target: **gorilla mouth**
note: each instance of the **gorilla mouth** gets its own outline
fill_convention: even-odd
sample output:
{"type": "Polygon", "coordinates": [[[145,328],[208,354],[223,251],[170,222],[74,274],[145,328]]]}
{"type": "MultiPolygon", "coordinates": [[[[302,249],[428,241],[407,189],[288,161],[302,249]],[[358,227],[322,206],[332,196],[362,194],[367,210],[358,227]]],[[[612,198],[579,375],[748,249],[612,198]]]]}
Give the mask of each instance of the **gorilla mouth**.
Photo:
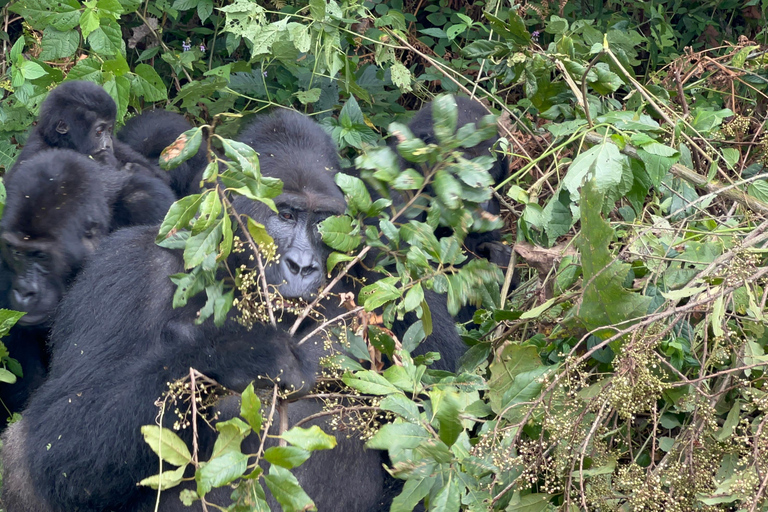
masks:
{"type": "Polygon", "coordinates": [[[50,313],[27,313],[17,321],[17,324],[23,326],[30,326],[42,324],[46,323],[50,317],[50,313]]]}

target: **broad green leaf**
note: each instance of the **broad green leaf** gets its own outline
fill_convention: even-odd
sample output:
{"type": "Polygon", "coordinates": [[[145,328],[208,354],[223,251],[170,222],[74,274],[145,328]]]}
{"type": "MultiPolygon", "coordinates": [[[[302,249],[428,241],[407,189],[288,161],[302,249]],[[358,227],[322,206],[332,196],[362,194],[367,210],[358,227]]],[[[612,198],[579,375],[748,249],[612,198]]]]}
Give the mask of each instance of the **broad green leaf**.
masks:
{"type": "Polygon", "coordinates": [[[624,158],[614,144],[607,142],[595,146],[577,156],[571,164],[563,181],[563,186],[568,190],[573,201],[579,201],[581,184],[586,180],[594,179],[596,190],[602,193],[616,190],[621,182],[624,158]]]}
{"type": "Polygon", "coordinates": [[[678,161],[680,155],[677,150],[656,142],[644,145],[637,150],[640,158],[643,162],[653,185],[658,187],[662,179],[669,171],[672,165],[678,161]]]}
{"type": "Polygon", "coordinates": [[[166,471],[158,475],[154,475],[144,479],[139,482],[138,485],[151,487],[153,489],[164,491],[180,484],[187,466],[185,465],[171,471],[166,471]]]}
{"type": "Polygon", "coordinates": [[[380,401],[380,407],[384,410],[393,412],[399,415],[409,422],[416,423],[419,421],[419,410],[417,404],[402,394],[390,394],[380,401]]]}
{"type": "Polygon", "coordinates": [[[180,438],[173,431],[154,425],[145,425],[140,428],[145,441],[156,454],[164,461],[176,466],[185,466],[191,461],[192,457],[184,441],[180,438]]]}
{"type": "Polygon", "coordinates": [[[345,253],[351,251],[360,245],[362,238],[359,234],[353,234],[353,230],[352,219],[347,216],[334,216],[326,219],[318,224],[318,229],[325,243],[333,249],[345,253]]]}
{"type": "Polygon", "coordinates": [[[411,449],[415,448],[425,441],[431,438],[429,434],[422,426],[407,423],[391,423],[383,426],[366,444],[367,448],[385,450],[394,450],[411,449]]]}
{"type": "Polygon", "coordinates": [[[506,508],[505,512],[553,512],[557,509],[550,502],[553,496],[546,494],[534,493],[521,496],[514,497],[506,508]]]}
{"type": "Polygon", "coordinates": [[[90,34],[99,27],[100,23],[98,14],[95,8],[95,2],[84,1],[86,7],[83,11],[80,17],[79,22],[84,40],[87,39],[90,34]]]}
{"type": "Polygon", "coordinates": [[[299,91],[295,94],[297,98],[302,104],[306,105],[311,104],[317,102],[320,98],[322,90],[318,88],[313,88],[305,91],[299,91]]]}
{"type": "Polygon", "coordinates": [[[4,368],[0,368],[0,383],[14,384],[17,380],[17,376],[10,371],[4,368]]]}
{"type": "Polygon", "coordinates": [[[213,452],[211,458],[218,458],[229,452],[241,452],[240,447],[241,443],[246,436],[250,434],[251,430],[249,426],[237,417],[236,417],[229,420],[218,422],[215,427],[219,434],[214,444],[213,452]]]}
{"type": "Polygon", "coordinates": [[[393,301],[401,297],[401,290],[395,286],[396,281],[396,277],[388,277],[375,282],[361,289],[358,295],[359,303],[364,306],[366,311],[370,312],[388,302],[393,301]]]}
{"type": "Polygon", "coordinates": [[[208,254],[215,254],[223,233],[222,228],[222,222],[219,222],[214,225],[210,226],[204,231],[194,236],[190,237],[184,250],[185,269],[189,269],[201,264],[208,254]]]}
{"type": "Polygon", "coordinates": [[[288,470],[276,465],[271,465],[269,474],[264,477],[267,485],[272,494],[280,504],[284,512],[302,512],[308,510],[317,510],[313,502],[300,486],[296,478],[288,470]]]}
{"type": "Polygon", "coordinates": [[[371,209],[372,203],[370,195],[363,181],[359,178],[341,173],[337,173],[334,178],[335,182],[344,193],[347,200],[347,204],[353,216],[359,212],[366,213],[371,209]]]}
{"type": "Polygon", "coordinates": [[[27,313],[6,309],[0,309],[0,337],[6,336],[10,331],[10,330],[22,316],[23,316],[27,313]]]}
{"type": "Polygon", "coordinates": [[[145,101],[154,102],[167,100],[167,89],[161,78],[153,67],[143,63],[137,65],[132,80],[132,91],[138,96],[143,97],[145,101]]]}
{"type": "Polygon", "coordinates": [[[171,207],[165,217],[159,231],[156,242],[162,241],[176,231],[187,228],[191,220],[196,214],[203,199],[203,194],[194,194],[183,198],[175,202],[171,207]]]}
{"type": "Polygon", "coordinates": [[[275,464],[287,469],[292,469],[301,465],[310,457],[311,453],[308,451],[298,447],[292,446],[287,446],[283,447],[277,446],[273,446],[264,451],[264,459],[272,464],[275,464]]]}
{"type": "Polygon", "coordinates": [[[456,477],[454,473],[450,473],[448,480],[435,496],[430,505],[430,511],[441,512],[458,512],[461,504],[460,499],[461,495],[464,491],[464,487],[456,477]]]}
{"type": "Polygon", "coordinates": [[[87,40],[93,50],[102,55],[114,56],[117,55],[125,55],[126,49],[125,43],[122,38],[122,34],[119,24],[113,19],[101,18],[100,26],[95,29],[88,35],[87,40]]]}
{"type": "MultiPolygon", "coordinates": [[[[50,0],[28,0],[23,2],[15,2],[10,5],[9,10],[21,15],[27,23],[37,30],[43,30],[49,27],[59,31],[67,31],[73,29],[78,26],[81,15],[81,4],[76,0],[62,0],[54,2],[50,0]]],[[[11,60],[15,62],[15,56],[11,53],[11,60]]],[[[18,40],[23,41],[23,37],[18,40]]]]}
{"type": "Polygon", "coordinates": [[[342,377],[343,382],[349,386],[365,394],[382,395],[388,395],[394,393],[400,393],[399,389],[392,384],[386,379],[377,373],[369,370],[357,372],[353,374],[347,373],[342,377]]]}
{"type": "Polygon", "coordinates": [[[174,142],[163,150],[159,158],[160,167],[166,170],[173,169],[196,154],[202,141],[202,128],[194,128],[179,135],[174,142]]]}
{"type": "Polygon", "coordinates": [[[60,31],[48,25],[43,32],[42,49],[39,58],[46,61],[70,57],[74,55],[80,43],[80,34],[75,30],[60,31]]]}
{"type": "Polygon", "coordinates": [[[500,355],[494,358],[490,366],[490,378],[488,382],[490,393],[489,397],[492,408],[498,414],[503,409],[502,400],[503,395],[509,388],[519,374],[535,370],[543,366],[536,347],[507,344],[502,350],[500,355]]]}
{"type": "Polygon", "coordinates": [[[195,478],[197,485],[197,494],[202,497],[214,488],[221,487],[230,483],[243,475],[247,469],[248,456],[238,451],[228,451],[221,456],[212,459],[204,464],[196,471],[195,478]]]}
{"type": "Polygon", "coordinates": [[[462,431],[463,427],[459,416],[462,410],[461,400],[457,392],[447,389],[443,390],[438,388],[430,392],[433,412],[439,423],[439,429],[438,434],[441,440],[448,446],[452,446],[462,431]]]}
{"type": "Polygon", "coordinates": [[[320,450],[331,449],[335,447],[337,443],[336,438],[323,432],[318,426],[314,425],[308,428],[294,427],[283,433],[280,437],[297,447],[301,448],[310,452],[320,450]]]}
{"type": "Polygon", "coordinates": [[[437,140],[443,143],[453,136],[456,132],[458,116],[458,109],[454,96],[449,94],[445,94],[437,97],[432,103],[432,118],[434,126],[434,132],[437,140]]]}
{"type": "Polygon", "coordinates": [[[406,480],[401,493],[393,499],[390,512],[411,512],[422,499],[428,495],[435,482],[435,477],[420,478],[416,477],[412,477],[406,480]]]}
{"type": "Polygon", "coordinates": [[[261,407],[261,401],[254,391],[253,383],[250,383],[241,395],[240,415],[246,420],[254,432],[258,433],[261,429],[262,422],[261,407]]]}

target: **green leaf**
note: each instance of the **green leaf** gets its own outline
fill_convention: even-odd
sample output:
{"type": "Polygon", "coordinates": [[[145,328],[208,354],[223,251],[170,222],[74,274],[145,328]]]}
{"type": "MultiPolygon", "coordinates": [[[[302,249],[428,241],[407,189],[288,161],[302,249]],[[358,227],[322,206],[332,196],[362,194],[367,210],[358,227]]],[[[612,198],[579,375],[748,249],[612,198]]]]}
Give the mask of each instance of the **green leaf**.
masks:
{"type": "Polygon", "coordinates": [[[246,436],[250,434],[251,430],[247,424],[235,416],[229,420],[218,422],[216,428],[219,434],[214,444],[213,452],[210,458],[217,458],[222,456],[229,452],[240,452],[241,443],[246,436]]]}
{"type": "Polygon", "coordinates": [[[417,283],[417,284],[410,288],[406,294],[404,299],[403,306],[406,312],[412,311],[419,307],[424,300],[424,292],[421,283],[417,283]]]}
{"type": "Polygon", "coordinates": [[[301,103],[305,105],[312,104],[316,102],[320,99],[321,93],[321,89],[317,88],[313,88],[305,91],[299,91],[295,93],[296,97],[301,103]]]}
{"type": "Polygon", "coordinates": [[[16,383],[17,379],[16,375],[10,371],[4,368],[0,368],[0,382],[3,383],[12,384],[16,383]]]}
{"type": "MultiPolygon", "coordinates": [[[[50,27],[59,31],[66,31],[71,30],[78,26],[81,15],[81,4],[76,0],[59,0],[55,1],[47,0],[27,0],[23,2],[15,2],[10,5],[9,10],[21,15],[27,23],[37,30],[43,30],[50,27]]],[[[16,61],[16,56],[11,52],[11,61],[16,61]]],[[[23,42],[24,38],[18,40],[23,42]]]]}
{"type": "Polygon", "coordinates": [[[261,407],[261,403],[259,398],[254,391],[253,383],[250,383],[241,395],[240,415],[246,420],[254,432],[258,433],[261,429],[262,422],[261,407]]]}
{"type": "Polygon", "coordinates": [[[309,428],[294,427],[283,433],[280,437],[293,445],[310,452],[320,450],[331,449],[335,447],[337,443],[336,438],[323,432],[318,426],[314,425],[309,428]]]}
{"type": "Polygon", "coordinates": [[[418,423],[419,419],[419,410],[417,404],[402,394],[390,394],[380,401],[380,407],[384,410],[390,411],[401,416],[407,421],[414,423],[418,423]]]}
{"type": "Polygon", "coordinates": [[[156,454],[164,461],[176,466],[185,466],[193,459],[184,441],[180,438],[173,431],[154,425],[145,425],[140,428],[145,441],[156,454]]]}
{"type": "Polygon", "coordinates": [[[137,65],[135,69],[135,73],[132,78],[132,90],[137,96],[142,97],[147,101],[152,102],[164,101],[167,100],[167,89],[161,78],[153,67],[143,63],[137,65]]]}
{"type": "Polygon", "coordinates": [[[379,374],[369,370],[359,371],[353,374],[347,373],[343,375],[342,379],[345,384],[365,394],[382,395],[388,395],[394,393],[400,393],[400,390],[379,374]]]}
{"type": "Polygon", "coordinates": [[[430,511],[441,512],[458,512],[460,507],[460,497],[465,488],[456,477],[454,473],[450,473],[447,483],[439,490],[430,504],[430,511]]]}
{"type": "Polygon", "coordinates": [[[367,188],[361,179],[341,173],[337,173],[334,178],[335,182],[344,193],[346,198],[348,207],[354,216],[359,212],[368,213],[372,206],[371,198],[367,188]]]}
{"type": "Polygon", "coordinates": [[[649,144],[644,145],[637,150],[640,158],[644,164],[653,186],[658,187],[664,177],[669,171],[674,163],[676,163],[680,156],[679,152],[665,145],[653,142],[649,144]]]}
{"type": "Polygon", "coordinates": [[[159,162],[162,169],[167,170],[173,169],[196,154],[200,147],[202,140],[202,128],[193,128],[179,135],[174,142],[163,150],[159,158],[159,162]]]}
{"type": "Polygon", "coordinates": [[[401,493],[393,499],[390,512],[411,512],[422,499],[428,495],[435,482],[435,477],[420,478],[416,477],[412,477],[406,480],[401,493]]]}
{"type": "Polygon", "coordinates": [[[26,314],[25,312],[21,312],[7,309],[0,309],[0,337],[4,337],[9,333],[11,328],[15,325],[20,318],[26,314]]]}
{"type": "Polygon", "coordinates": [[[577,156],[571,164],[563,181],[563,185],[569,192],[572,200],[578,201],[581,186],[584,181],[594,179],[596,190],[603,193],[617,190],[622,178],[624,158],[614,144],[607,142],[595,146],[577,156]]]}
{"type": "Polygon", "coordinates": [[[504,394],[510,387],[519,374],[535,370],[543,366],[536,347],[531,346],[505,345],[500,354],[490,363],[490,377],[488,383],[490,389],[489,396],[492,408],[498,415],[503,409],[502,399],[504,394]]]}
{"type": "Polygon", "coordinates": [[[264,476],[264,478],[269,489],[282,508],[284,512],[302,512],[308,510],[316,510],[314,503],[300,486],[297,480],[288,470],[276,465],[271,465],[269,475],[264,476]]]}
{"type": "Polygon", "coordinates": [[[361,289],[358,295],[359,303],[364,306],[366,311],[370,312],[386,303],[400,298],[402,291],[394,286],[398,278],[392,277],[388,277],[375,282],[361,289]]]}
{"type": "Polygon", "coordinates": [[[221,487],[230,483],[243,475],[247,470],[248,456],[238,451],[228,451],[221,456],[212,459],[204,464],[196,471],[195,478],[197,485],[197,494],[202,497],[214,488],[221,487]]]}
{"type": "Polygon", "coordinates": [[[70,57],[74,55],[80,43],[80,34],[74,30],[61,31],[57,30],[51,26],[45,28],[42,41],[42,49],[39,58],[46,61],[70,57]]]}
{"type": "Polygon", "coordinates": [[[122,33],[119,25],[115,20],[102,18],[100,26],[91,32],[87,39],[92,49],[99,54],[111,56],[120,55],[125,55],[125,43],[122,38],[122,33]]]}
{"type": "Polygon", "coordinates": [[[310,15],[314,21],[322,21],[325,19],[326,11],[326,0],[309,0],[310,11],[310,15]]]}
{"type": "Polygon", "coordinates": [[[329,275],[337,265],[342,262],[347,262],[355,259],[355,256],[342,253],[338,252],[332,252],[329,256],[326,263],[327,265],[327,271],[329,275]]]}
{"type": "Polygon", "coordinates": [[[397,61],[392,64],[390,70],[390,74],[393,84],[399,88],[401,92],[406,93],[412,91],[411,82],[412,78],[410,70],[404,66],[401,62],[397,61]]]}
{"type": "Polygon", "coordinates": [[[449,94],[445,94],[437,97],[432,103],[432,117],[434,125],[434,132],[437,140],[443,143],[452,137],[456,131],[458,116],[458,109],[454,96],[449,94]]]}
{"type": "Polygon", "coordinates": [[[599,192],[591,179],[583,189],[581,208],[582,231],[576,242],[581,254],[583,274],[583,280],[585,287],[582,300],[576,312],[586,328],[590,330],[609,325],[615,325],[646,314],[651,298],[626,290],[623,285],[630,265],[615,260],[609,249],[614,233],[609,223],[602,219],[601,212],[604,205],[603,195],[599,192]]]}
{"type": "Polygon", "coordinates": [[[292,446],[283,447],[275,446],[267,449],[264,453],[264,459],[271,463],[287,469],[292,469],[301,465],[310,457],[311,453],[304,449],[292,446]]]}
{"type": "Polygon", "coordinates": [[[151,487],[153,489],[164,491],[180,484],[183,478],[187,465],[185,465],[171,471],[166,471],[158,475],[154,475],[144,479],[139,482],[138,485],[151,487]]]}
{"type": "Polygon", "coordinates": [[[200,265],[209,254],[216,254],[218,245],[221,240],[223,232],[222,222],[220,221],[215,224],[210,226],[205,230],[198,234],[190,237],[186,244],[184,251],[185,268],[188,269],[200,265]]]}
{"type": "Polygon", "coordinates": [[[203,194],[194,194],[183,198],[175,202],[171,207],[166,215],[160,228],[159,233],[156,239],[156,243],[161,242],[169,236],[179,230],[187,228],[191,220],[196,214],[203,199],[203,194]]]}
{"type": "Polygon", "coordinates": [[[550,502],[552,496],[547,494],[533,493],[513,498],[505,510],[507,512],[550,512],[555,510],[555,508],[550,502]]]}
{"type": "Polygon", "coordinates": [[[449,209],[457,209],[462,205],[461,201],[462,189],[461,185],[450,173],[442,169],[436,172],[434,179],[433,186],[436,194],[442,203],[449,209]]]}
{"type": "Polygon", "coordinates": [[[97,60],[91,57],[84,59],[77,62],[67,75],[67,80],[83,80],[98,83],[103,82],[102,78],[101,63],[97,60]]]}
{"type": "Polygon", "coordinates": [[[439,424],[439,430],[438,434],[441,440],[449,447],[457,440],[459,435],[464,430],[459,415],[462,409],[459,394],[452,390],[439,388],[430,392],[433,412],[439,424]]]}
{"type": "Polygon", "coordinates": [[[42,77],[48,74],[43,67],[39,64],[35,62],[31,61],[25,60],[19,68],[22,74],[26,80],[34,80],[42,77]]]}
{"type": "Polygon", "coordinates": [[[90,34],[100,26],[100,22],[99,17],[95,9],[95,6],[87,6],[92,3],[87,1],[83,3],[86,7],[82,13],[79,20],[82,35],[84,39],[87,39],[90,34]]]}
{"type": "Polygon", "coordinates": [[[345,253],[351,251],[360,245],[362,239],[361,235],[353,234],[352,218],[345,216],[334,216],[326,219],[318,224],[318,229],[324,242],[333,249],[345,253]]]}
{"type": "Polygon", "coordinates": [[[366,448],[395,451],[406,449],[412,449],[418,447],[421,443],[430,439],[429,433],[422,426],[409,423],[391,423],[383,426],[366,444],[366,448]]]}

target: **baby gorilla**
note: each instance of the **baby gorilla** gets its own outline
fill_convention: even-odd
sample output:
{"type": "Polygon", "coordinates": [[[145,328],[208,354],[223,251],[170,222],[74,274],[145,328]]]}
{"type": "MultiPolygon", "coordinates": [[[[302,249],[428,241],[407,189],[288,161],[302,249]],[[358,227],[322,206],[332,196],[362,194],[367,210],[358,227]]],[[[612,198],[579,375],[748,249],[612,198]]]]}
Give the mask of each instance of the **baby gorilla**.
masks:
{"type": "Polygon", "coordinates": [[[6,175],[10,176],[18,171],[19,166],[41,151],[54,148],[69,149],[90,157],[102,165],[102,169],[108,172],[120,172],[126,175],[119,194],[114,202],[113,227],[119,227],[157,223],[163,218],[176,197],[168,185],[169,177],[144,157],[129,146],[113,138],[116,110],[116,103],[103,88],[94,83],[82,81],[70,81],[63,83],[51,91],[41,106],[39,118],[16,162],[6,175]]]}

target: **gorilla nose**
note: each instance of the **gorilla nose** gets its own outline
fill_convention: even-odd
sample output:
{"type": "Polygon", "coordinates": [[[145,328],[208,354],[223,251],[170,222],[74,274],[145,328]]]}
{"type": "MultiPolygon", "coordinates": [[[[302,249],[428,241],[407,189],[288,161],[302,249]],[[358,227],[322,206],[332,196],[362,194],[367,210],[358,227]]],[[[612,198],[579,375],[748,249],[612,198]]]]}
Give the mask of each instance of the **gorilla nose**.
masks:
{"type": "Polygon", "coordinates": [[[29,288],[20,290],[18,289],[13,289],[13,298],[14,306],[20,309],[25,310],[35,301],[37,294],[37,290],[29,288]]]}
{"type": "Polygon", "coordinates": [[[306,277],[319,270],[319,266],[315,261],[311,253],[297,250],[291,250],[284,255],[283,258],[290,272],[295,275],[299,275],[302,277],[306,277]]]}

